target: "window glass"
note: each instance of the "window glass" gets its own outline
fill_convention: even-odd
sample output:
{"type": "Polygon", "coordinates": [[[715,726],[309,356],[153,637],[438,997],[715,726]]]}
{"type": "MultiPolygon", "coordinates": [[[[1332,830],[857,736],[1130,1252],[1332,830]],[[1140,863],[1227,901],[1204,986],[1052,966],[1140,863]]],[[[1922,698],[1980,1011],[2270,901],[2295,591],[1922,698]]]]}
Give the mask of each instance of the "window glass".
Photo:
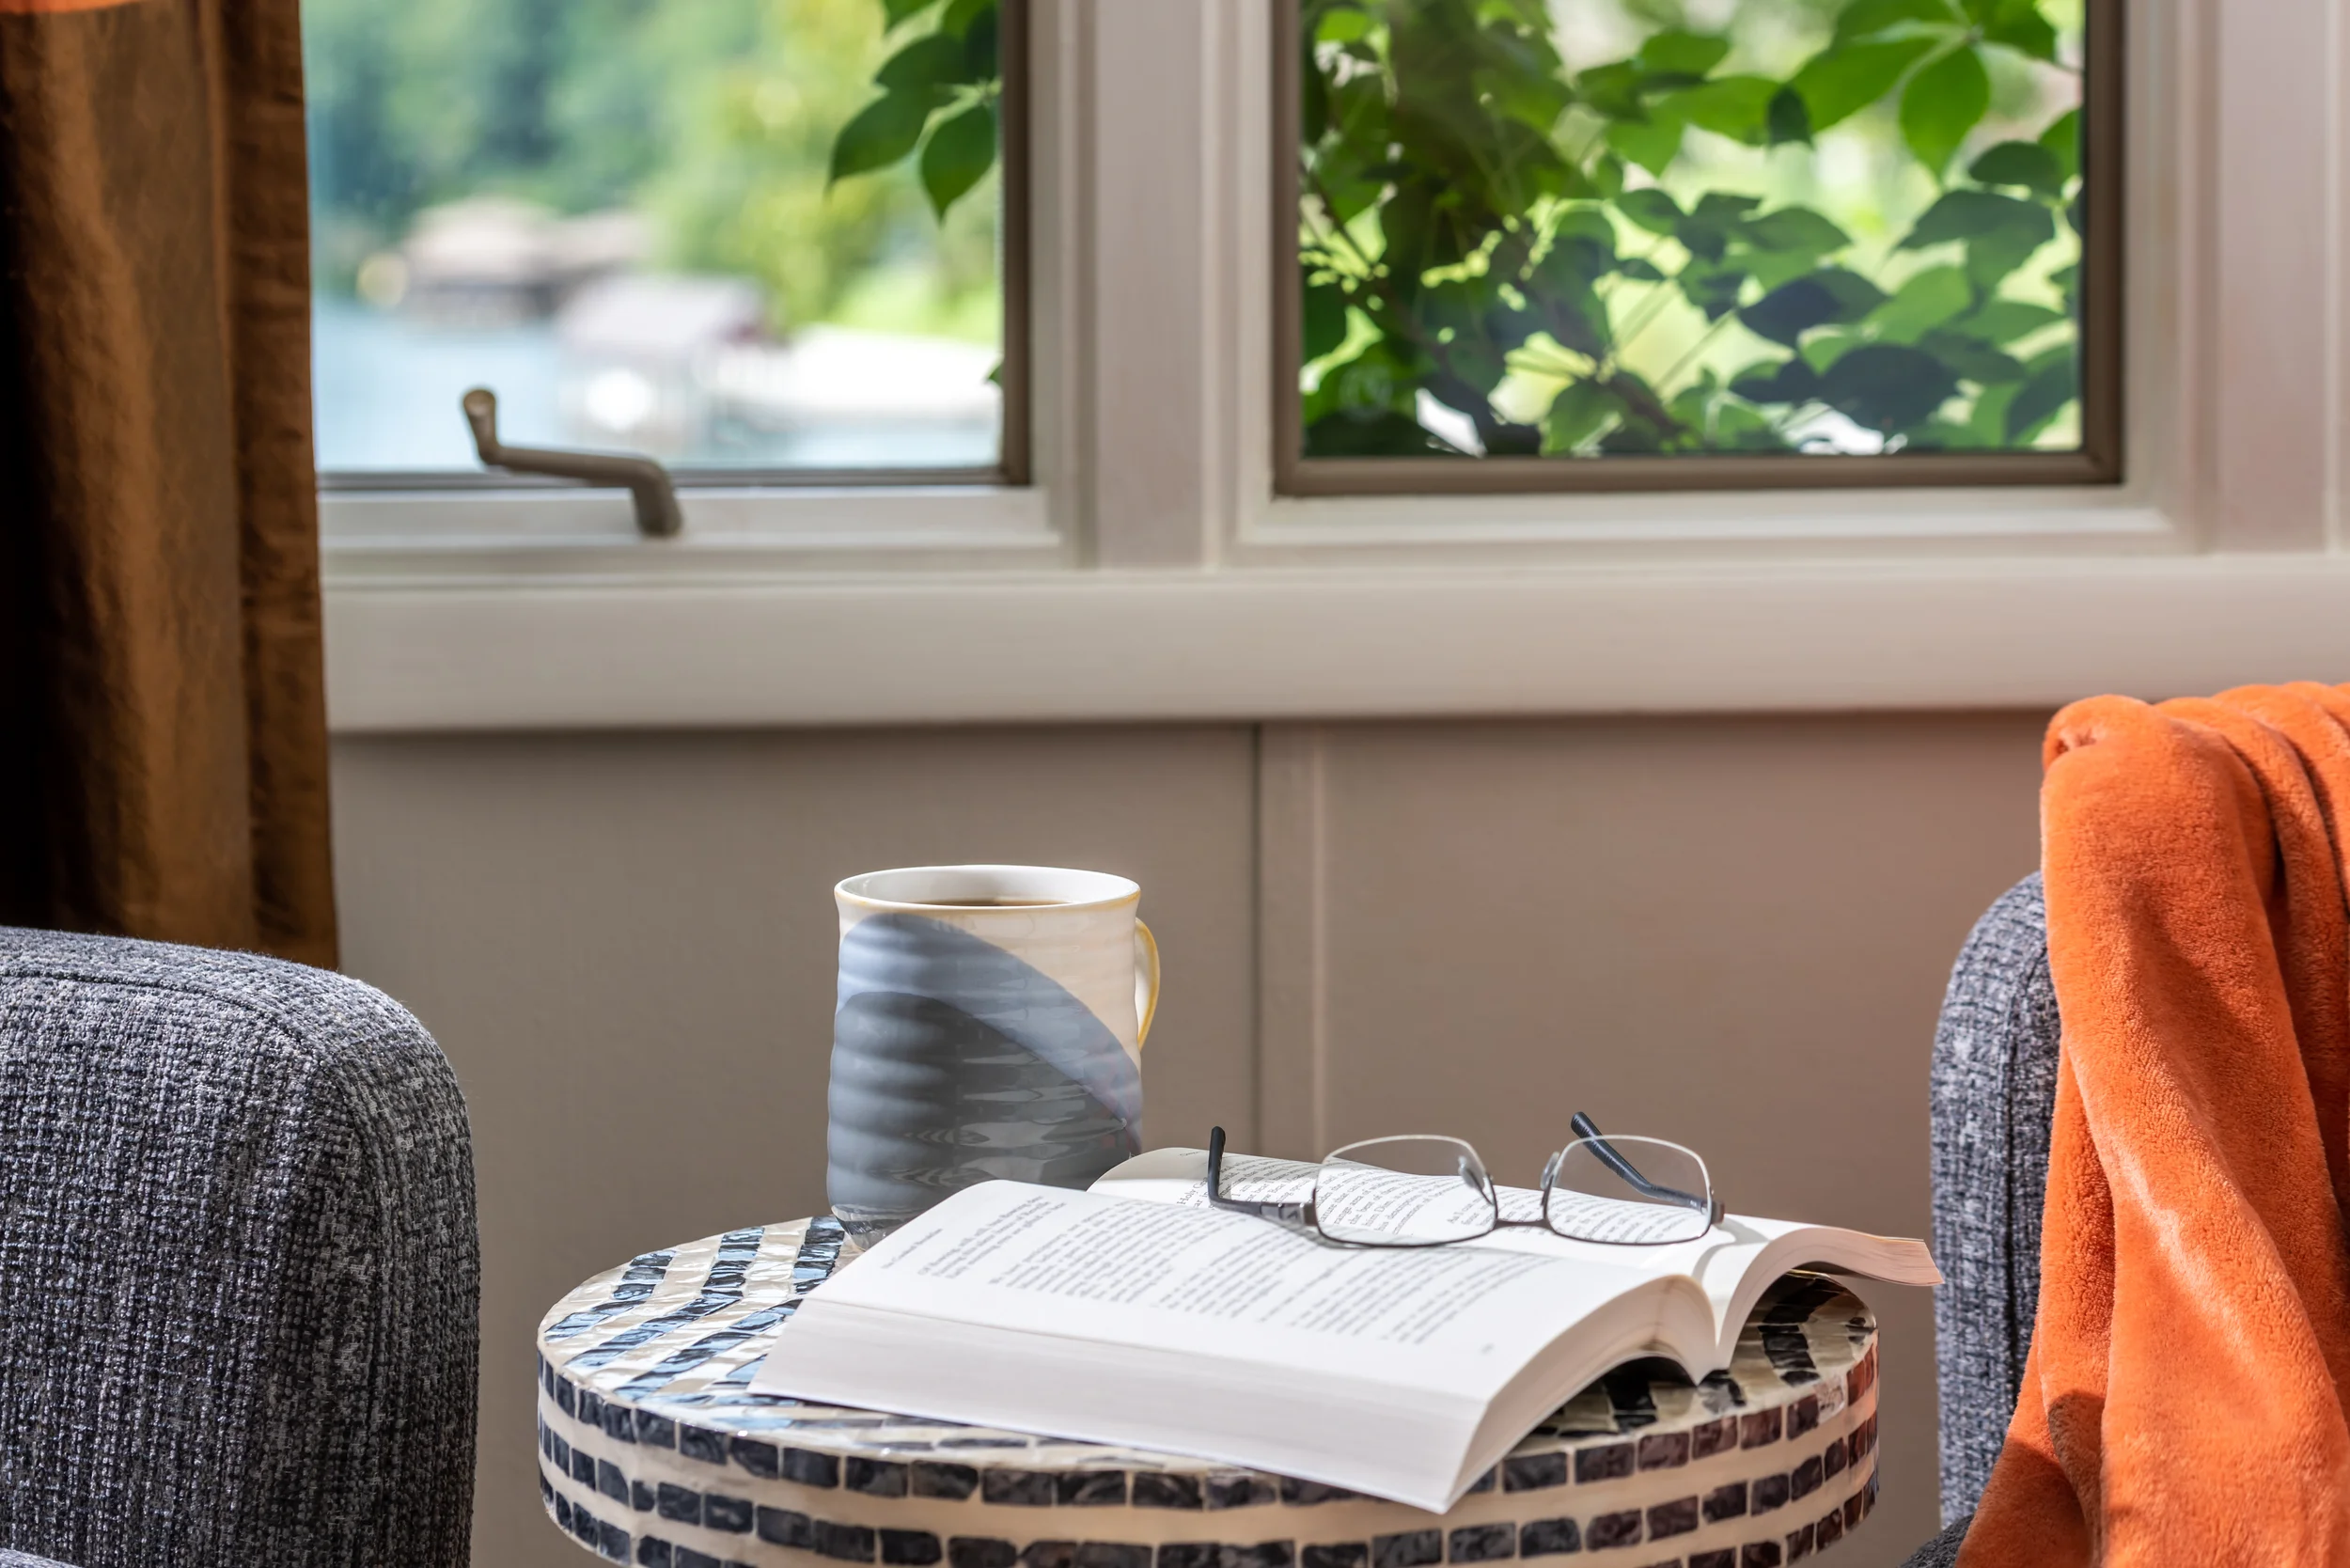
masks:
{"type": "Polygon", "coordinates": [[[1287,334],[1298,399],[1284,433],[1292,475],[1330,460],[1512,461],[1532,481],[1602,482],[1610,459],[1706,459],[1743,475],[1894,481],[1902,465],[1801,461],[1931,454],[2083,454],[2109,395],[2083,351],[2090,200],[2082,177],[2087,37],[2106,38],[2074,0],[1292,0],[1297,274],[1287,334]]]}
{"type": "Polygon", "coordinates": [[[779,471],[999,469],[1017,463],[1005,446],[1005,313],[1003,118],[997,0],[303,0],[311,166],[317,445],[321,470],[384,473],[478,469],[459,396],[477,384],[498,394],[502,437],[512,444],[635,449],[687,466],[779,471]]]}

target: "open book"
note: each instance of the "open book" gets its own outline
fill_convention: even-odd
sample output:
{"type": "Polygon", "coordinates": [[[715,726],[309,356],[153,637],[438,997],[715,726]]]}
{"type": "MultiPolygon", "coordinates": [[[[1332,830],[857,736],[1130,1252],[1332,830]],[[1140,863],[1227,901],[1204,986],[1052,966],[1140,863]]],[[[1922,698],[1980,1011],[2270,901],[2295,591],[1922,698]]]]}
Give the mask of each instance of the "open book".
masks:
{"type": "MultiPolygon", "coordinates": [[[[809,1295],[756,1375],[754,1388],[853,1406],[1152,1449],[1267,1470],[1442,1512],[1552,1410],[1613,1366],[1648,1354],[1674,1357],[1695,1377],[1726,1367],[1753,1302],[1784,1271],[1810,1263],[1920,1286],[1940,1278],[1922,1243],[1732,1215],[1700,1240],[1657,1247],[1608,1246],[1511,1228],[1471,1243],[1412,1250],[1342,1248],[1272,1222],[1207,1206],[1204,1152],[1170,1148],[1134,1158],[1084,1192],[995,1180],[964,1189],[903,1226],[809,1295]]],[[[1226,1157],[1227,1192],[1250,1198],[1299,1197],[1312,1185],[1313,1165],[1226,1157]]],[[[1538,1195],[1503,1188],[1504,1213],[1533,1212],[1538,1195]]]]}

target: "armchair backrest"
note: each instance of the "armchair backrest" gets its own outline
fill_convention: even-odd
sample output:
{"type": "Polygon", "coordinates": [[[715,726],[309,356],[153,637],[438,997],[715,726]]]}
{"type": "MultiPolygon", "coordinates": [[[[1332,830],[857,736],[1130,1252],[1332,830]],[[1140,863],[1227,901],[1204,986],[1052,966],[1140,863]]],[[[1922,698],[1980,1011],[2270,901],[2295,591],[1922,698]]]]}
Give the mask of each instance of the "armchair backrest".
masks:
{"type": "Polygon", "coordinates": [[[1939,1384],[1941,1513],[1946,1524],[1972,1513],[2001,1445],[2017,1396],[2037,1308],[2040,1240],[2060,1040],[2057,1002],[2050,975],[2042,880],[2034,873],[2001,896],[1975,927],[1954,965],[1936,1033],[1930,1075],[1934,1251],[1947,1281],[1936,1293],[1936,1355],[1939,1384]]]}
{"type": "Polygon", "coordinates": [[[442,1568],[466,1561],[474,1464],[478,1273],[471,1159],[464,1108],[450,1067],[420,1025],[383,995],[341,977],[266,958],[140,942],[0,929],[0,1545],[89,1568],[175,1562],[259,1568],[442,1568]]]}

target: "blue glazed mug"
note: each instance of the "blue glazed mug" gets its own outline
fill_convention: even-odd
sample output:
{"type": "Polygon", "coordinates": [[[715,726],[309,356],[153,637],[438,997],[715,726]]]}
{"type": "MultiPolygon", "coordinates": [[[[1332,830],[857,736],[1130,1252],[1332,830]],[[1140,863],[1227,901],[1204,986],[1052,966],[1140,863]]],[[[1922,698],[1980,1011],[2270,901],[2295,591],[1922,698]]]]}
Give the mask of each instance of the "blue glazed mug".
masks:
{"type": "Polygon", "coordinates": [[[873,1241],[964,1185],[996,1177],[1080,1188],[1139,1151],[1142,1098],[1138,1058],[1158,999],[1159,969],[1155,940],[1137,917],[1138,885],[1103,872],[1019,866],[957,866],[884,870],[848,878],[835,888],[841,931],[836,1031],[830,1072],[827,1193],[834,1214],[860,1240],[873,1241]]]}

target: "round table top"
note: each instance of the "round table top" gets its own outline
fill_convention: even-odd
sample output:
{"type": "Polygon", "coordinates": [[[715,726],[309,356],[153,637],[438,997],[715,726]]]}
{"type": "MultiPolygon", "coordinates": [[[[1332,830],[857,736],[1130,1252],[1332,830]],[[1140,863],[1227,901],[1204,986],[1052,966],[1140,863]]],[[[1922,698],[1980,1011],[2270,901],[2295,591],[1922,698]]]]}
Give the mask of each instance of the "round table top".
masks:
{"type": "Polygon", "coordinates": [[[1697,1383],[1664,1359],[1622,1366],[1566,1402],[1445,1514],[1196,1458],[825,1405],[752,1390],[749,1380],[802,1297],[827,1278],[845,1247],[838,1222],[826,1218],[743,1230],[641,1257],[585,1282],[552,1308],[539,1328],[541,1497],[559,1526],[607,1559],[658,1568],[843,1561],[914,1568],[1415,1568],[1644,1544],[1640,1567],[1774,1568],[1841,1539],[1875,1500],[1875,1324],[1864,1306],[1829,1278],[1790,1274],[1766,1294],[1743,1330],[1731,1367],[1697,1383]]]}

